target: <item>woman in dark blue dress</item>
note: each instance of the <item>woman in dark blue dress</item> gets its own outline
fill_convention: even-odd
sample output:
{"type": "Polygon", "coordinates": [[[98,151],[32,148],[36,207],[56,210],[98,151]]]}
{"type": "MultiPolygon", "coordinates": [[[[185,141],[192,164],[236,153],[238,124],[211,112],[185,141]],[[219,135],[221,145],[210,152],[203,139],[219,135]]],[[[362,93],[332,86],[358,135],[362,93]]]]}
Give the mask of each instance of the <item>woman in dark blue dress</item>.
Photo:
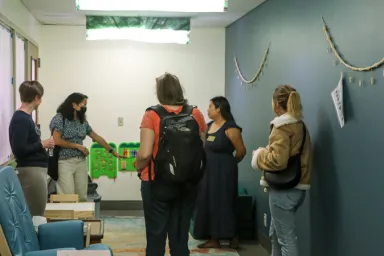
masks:
{"type": "Polygon", "coordinates": [[[220,239],[231,239],[230,247],[235,249],[238,248],[239,242],[237,236],[235,210],[234,204],[238,191],[238,168],[237,164],[244,158],[246,152],[241,133],[242,129],[236,123],[231,113],[229,101],[224,97],[216,97],[211,100],[208,111],[208,116],[213,121],[208,124],[208,128],[205,145],[207,160],[205,174],[199,186],[199,192],[196,207],[196,212],[194,224],[194,235],[198,238],[211,238],[206,242],[199,245],[199,248],[220,248],[220,239]]]}

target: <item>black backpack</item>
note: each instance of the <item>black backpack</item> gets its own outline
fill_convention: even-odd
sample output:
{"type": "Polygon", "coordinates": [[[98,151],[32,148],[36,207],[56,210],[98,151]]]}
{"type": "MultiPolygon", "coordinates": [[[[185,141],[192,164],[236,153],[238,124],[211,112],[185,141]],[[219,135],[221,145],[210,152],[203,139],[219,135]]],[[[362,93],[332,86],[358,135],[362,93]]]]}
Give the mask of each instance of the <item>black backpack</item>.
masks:
{"type": "MultiPolygon", "coordinates": [[[[201,139],[199,126],[195,118],[193,117],[192,112],[196,106],[184,105],[182,110],[179,114],[169,113],[161,104],[147,109],[147,111],[152,110],[156,112],[160,119],[160,127],[158,153],[153,161],[155,165],[155,180],[160,180],[166,183],[183,185],[190,184],[197,184],[202,178],[206,161],[203,141],[201,139]]],[[[149,179],[152,180],[151,176],[149,171],[149,179]]]]}

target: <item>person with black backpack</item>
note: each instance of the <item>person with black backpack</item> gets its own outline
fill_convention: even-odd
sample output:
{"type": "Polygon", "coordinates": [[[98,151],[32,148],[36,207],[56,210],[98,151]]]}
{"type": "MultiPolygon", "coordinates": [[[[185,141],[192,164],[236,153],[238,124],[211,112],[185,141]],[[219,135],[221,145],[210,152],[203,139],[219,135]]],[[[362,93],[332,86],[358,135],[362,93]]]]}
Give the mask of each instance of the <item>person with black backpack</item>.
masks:
{"type": "Polygon", "coordinates": [[[203,115],[197,107],[188,105],[183,93],[183,89],[177,77],[168,73],[156,78],[156,89],[159,105],[148,108],[145,113],[140,128],[140,147],[135,164],[142,182],[141,189],[146,227],[147,246],[146,251],[146,256],[163,256],[165,252],[165,247],[167,236],[169,241],[170,252],[172,256],[181,256],[190,255],[188,244],[190,223],[194,209],[197,193],[197,186],[203,175],[205,164],[204,142],[206,125],[203,115]]]}

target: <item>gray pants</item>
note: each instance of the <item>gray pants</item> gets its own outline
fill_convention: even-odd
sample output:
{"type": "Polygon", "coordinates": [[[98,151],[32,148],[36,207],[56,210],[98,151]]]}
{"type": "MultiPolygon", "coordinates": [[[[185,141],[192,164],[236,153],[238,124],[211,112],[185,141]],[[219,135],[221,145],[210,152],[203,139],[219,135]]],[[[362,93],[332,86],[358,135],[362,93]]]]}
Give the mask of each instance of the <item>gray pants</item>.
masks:
{"type": "Polygon", "coordinates": [[[29,209],[32,216],[44,216],[46,205],[48,199],[47,176],[47,168],[35,167],[17,167],[18,174],[18,178],[20,182],[29,209]]]}
{"type": "Polygon", "coordinates": [[[59,174],[59,178],[56,184],[57,186],[57,194],[78,194],[80,202],[87,202],[88,177],[88,171],[86,162],[85,158],[81,158],[75,157],[76,158],[71,158],[63,160],[59,160],[59,164],[58,168],[59,174]]]}
{"type": "Polygon", "coordinates": [[[304,203],[306,192],[301,190],[295,189],[284,191],[271,190],[269,192],[269,200],[271,215],[272,216],[270,230],[270,236],[272,240],[272,256],[298,256],[298,247],[295,222],[295,216],[298,209],[304,203]]]}

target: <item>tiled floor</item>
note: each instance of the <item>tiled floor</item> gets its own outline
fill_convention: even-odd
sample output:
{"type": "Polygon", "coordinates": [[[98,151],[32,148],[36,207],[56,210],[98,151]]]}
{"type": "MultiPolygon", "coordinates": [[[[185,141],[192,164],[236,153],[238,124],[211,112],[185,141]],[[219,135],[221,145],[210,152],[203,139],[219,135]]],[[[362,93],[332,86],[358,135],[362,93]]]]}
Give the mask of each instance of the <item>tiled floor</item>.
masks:
{"type": "MultiPolygon", "coordinates": [[[[238,252],[240,256],[268,256],[268,253],[260,246],[255,242],[251,241],[247,242],[246,241],[242,241],[240,250],[238,252]]],[[[141,211],[106,211],[105,210],[101,211],[101,216],[143,216],[143,212],[141,211]]]]}

